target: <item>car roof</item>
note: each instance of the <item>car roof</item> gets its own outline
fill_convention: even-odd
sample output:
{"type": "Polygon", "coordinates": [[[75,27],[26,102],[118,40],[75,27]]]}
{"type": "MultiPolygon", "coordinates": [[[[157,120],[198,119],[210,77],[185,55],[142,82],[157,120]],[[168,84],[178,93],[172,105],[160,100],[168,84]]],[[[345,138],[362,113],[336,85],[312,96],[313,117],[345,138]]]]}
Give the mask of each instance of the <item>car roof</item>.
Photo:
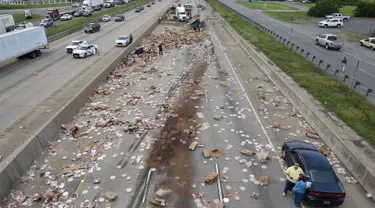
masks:
{"type": "Polygon", "coordinates": [[[129,37],[129,35],[120,35],[119,38],[122,37],[129,37]]]}
{"type": "Polygon", "coordinates": [[[298,154],[301,156],[305,163],[307,169],[310,170],[314,169],[315,170],[331,170],[332,168],[331,164],[329,162],[323,154],[319,152],[310,150],[297,150],[298,154]]]}
{"type": "Polygon", "coordinates": [[[319,151],[315,145],[310,143],[299,141],[288,141],[290,142],[285,142],[285,145],[291,150],[296,150],[300,149],[309,150],[319,151]]]}
{"type": "Polygon", "coordinates": [[[322,34],[320,35],[333,36],[338,36],[334,34],[330,34],[326,33],[328,34],[322,34]]]}

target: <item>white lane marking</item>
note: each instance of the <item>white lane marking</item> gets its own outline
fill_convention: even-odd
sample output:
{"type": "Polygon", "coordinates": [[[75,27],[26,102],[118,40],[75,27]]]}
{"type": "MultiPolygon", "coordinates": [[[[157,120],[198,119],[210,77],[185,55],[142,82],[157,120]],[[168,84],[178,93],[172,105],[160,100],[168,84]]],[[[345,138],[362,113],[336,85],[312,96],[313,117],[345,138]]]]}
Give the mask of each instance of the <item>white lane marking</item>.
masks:
{"type": "MultiPolygon", "coordinates": [[[[234,69],[234,68],[225,52],[223,47],[220,42],[220,41],[217,36],[216,33],[211,25],[212,24],[208,24],[211,29],[213,34],[225,57],[230,67],[238,82],[240,86],[242,91],[245,92],[246,98],[253,112],[265,135],[268,141],[272,148],[274,148],[274,146],[260,119],[252,103],[249,98],[247,93],[244,88],[241,82],[234,69]]],[[[284,170],[283,167],[279,161],[278,159],[278,163],[280,167],[284,174],[284,170]]],[[[300,207],[305,208],[303,204],[301,204],[302,206],[300,207]]],[[[240,37],[241,39],[243,38],[241,37],[240,37]]]]}

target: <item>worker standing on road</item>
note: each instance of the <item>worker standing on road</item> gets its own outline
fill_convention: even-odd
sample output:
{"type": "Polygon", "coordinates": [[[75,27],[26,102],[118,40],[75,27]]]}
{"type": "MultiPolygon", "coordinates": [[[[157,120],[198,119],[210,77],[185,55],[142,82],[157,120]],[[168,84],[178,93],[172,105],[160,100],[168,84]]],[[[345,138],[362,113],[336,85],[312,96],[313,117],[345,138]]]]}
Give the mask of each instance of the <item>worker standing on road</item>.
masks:
{"type": "Polygon", "coordinates": [[[286,195],[288,191],[292,191],[293,188],[298,179],[301,174],[307,178],[309,178],[309,176],[305,174],[301,168],[300,168],[298,163],[295,163],[294,165],[290,167],[286,170],[286,174],[287,178],[285,186],[283,193],[283,196],[287,196],[286,195]]]}
{"type": "Polygon", "coordinates": [[[163,55],[163,51],[162,44],[161,42],[158,46],[159,50],[159,55],[163,55]]]}
{"type": "Polygon", "coordinates": [[[301,174],[298,179],[296,183],[293,192],[294,190],[294,201],[295,207],[301,207],[301,204],[304,198],[306,190],[307,189],[311,186],[311,184],[310,182],[306,182],[306,178],[305,176],[301,174]]]}
{"type": "Polygon", "coordinates": [[[342,64],[342,68],[341,71],[344,72],[345,70],[345,69],[347,62],[346,56],[345,56],[342,61],[341,64],[342,64]]]}

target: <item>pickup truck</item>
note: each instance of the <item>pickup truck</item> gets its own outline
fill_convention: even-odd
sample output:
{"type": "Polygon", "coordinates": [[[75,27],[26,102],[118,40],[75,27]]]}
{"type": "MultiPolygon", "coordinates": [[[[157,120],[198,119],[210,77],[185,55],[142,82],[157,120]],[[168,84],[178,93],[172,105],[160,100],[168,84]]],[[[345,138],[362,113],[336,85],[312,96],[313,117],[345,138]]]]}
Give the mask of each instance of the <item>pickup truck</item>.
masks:
{"type": "Polygon", "coordinates": [[[360,40],[360,45],[363,46],[370,48],[371,50],[375,50],[375,37],[371,37],[366,39],[360,40]]]}
{"type": "Polygon", "coordinates": [[[319,22],[319,27],[322,27],[326,28],[331,27],[335,27],[339,28],[343,26],[343,21],[344,20],[340,19],[332,18],[334,19],[330,19],[324,20],[319,22]]]}
{"type": "Polygon", "coordinates": [[[317,45],[324,46],[326,50],[333,49],[339,50],[344,46],[344,42],[339,40],[337,36],[333,34],[324,34],[317,36],[315,40],[315,44],[317,45]]]}
{"type": "Polygon", "coordinates": [[[340,13],[334,13],[330,15],[328,15],[327,14],[326,19],[333,19],[331,18],[339,19],[343,19],[341,20],[346,21],[350,20],[350,16],[344,16],[340,13]]]}

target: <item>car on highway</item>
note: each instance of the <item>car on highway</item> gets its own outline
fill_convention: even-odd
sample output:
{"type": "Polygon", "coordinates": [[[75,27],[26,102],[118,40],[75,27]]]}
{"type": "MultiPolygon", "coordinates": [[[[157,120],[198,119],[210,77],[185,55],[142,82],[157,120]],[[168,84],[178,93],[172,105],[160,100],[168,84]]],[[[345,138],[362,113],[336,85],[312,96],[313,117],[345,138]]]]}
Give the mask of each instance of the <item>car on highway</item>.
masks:
{"type": "Polygon", "coordinates": [[[109,15],[105,15],[102,17],[102,21],[105,22],[111,21],[112,17],[109,15]]]}
{"type": "Polygon", "coordinates": [[[319,27],[323,27],[326,28],[331,27],[335,27],[339,28],[343,26],[344,24],[342,19],[339,19],[333,18],[331,19],[327,19],[319,22],[319,27]]]}
{"type": "Polygon", "coordinates": [[[78,11],[77,11],[72,15],[75,17],[79,17],[83,16],[84,12],[85,11],[80,10],[78,11]]]}
{"type": "Polygon", "coordinates": [[[149,3],[148,2],[147,7],[151,7],[151,3],[149,3]]]}
{"type": "Polygon", "coordinates": [[[344,16],[340,13],[334,13],[330,15],[326,15],[326,17],[325,15],[326,19],[333,19],[331,18],[342,19],[343,21],[347,21],[350,20],[350,16],[344,16]]]}
{"type": "Polygon", "coordinates": [[[125,20],[125,16],[122,14],[117,14],[115,17],[115,22],[120,22],[125,20]]]}
{"type": "Polygon", "coordinates": [[[79,3],[76,3],[72,4],[72,7],[80,7],[80,4],[79,3]]]}
{"type": "Polygon", "coordinates": [[[50,18],[45,18],[47,19],[43,19],[40,24],[40,26],[46,27],[50,27],[54,25],[54,20],[50,18]]]}
{"type": "Polygon", "coordinates": [[[88,17],[92,15],[92,12],[88,11],[84,11],[82,16],[84,17],[88,17]]]}
{"type": "Polygon", "coordinates": [[[138,6],[135,10],[136,14],[137,13],[141,12],[141,8],[139,7],[138,6]]]}
{"type": "Polygon", "coordinates": [[[144,5],[143,5],[138,6],[142,9],[140,10],[144,10],[144,5]]]}
{"type": "Polygon", "coordinates": [[[92,33],[100,31],[101,25],[98,23],[90,23],[86,25],[84,29],[85,33],[92,33]]]}
{"type": "Polygon", "coordinates": [[[130,33],[130,35],[125,35],[119,36],[117,40],[116,41],[116,46],[127,46],[132,43],[133,39],[133,37],[130,33]]]}
{"type": "Polygon", "coordinates": [[[110,8],[115,6],[116,5],[112,2],[108,2],[104,4],[104,8],[110,8]]]}
{"type": "Polygon", "coordinates": [[[369,37],[369,38],[361,40],[360,41],[360,45],[363,46],[370,48],[371,50],[375,50],[375,37],[369,37]]]}
{"type": "Polygon", "coordinates": [[[84,45],[81,45],[72,52],[74,58],[87,58],[88,56],[92,56],[96,54],[97,54],[97,52],[98,46],[93,44],[88,44],[84,45]]]}
{"type": "Polygon", "coordinates": [[[318,45],[325,47],[327,50],[332,49],[340,50],[344,45],[344,42],[340,40],[339,40],[338,36],[337,36],[333,34],[322,34],[318,36],[317,36],[315,40],[315,44],[318,45]]]}
{"type": "Polygon", "coordinates": [[[93,9],[95,11],[101,11],[102,7],[100,6],[94,6],[93,9]]]}
{"type": "Polygon", "coordinates": [[[155,1],[152,1],[151,4],[155,4],[155,1]]]}
{"type": "Polygon", "coordinates": [[[309,3],[313,3],[312,2],[308,0],[305,0],[301,2],[307,4],[309,3]]]}
{"type": "Polygon", "coordinates": [[[83,45],[87,45],[88,43],[87,41],[83,40],[75,40],[71,41],[67,47],[66,45],[66,51],[69,55],[70,54],[72,53],[75,48],[76,50],[79,46],[83,45]]]}
{"type": "Polygon", "coordinates": [[[298,163],[302,169],[306,174],[311,177],[307,180],[311,182],[311,187],[306,191],[305,198],[309,203],[317,205],[341,205],[345,200],[346,192],[343,186],[332,167],[330,163],[327,159],[318,149],[315,145],[310,143],[299,141],[292,141],[288,142],[285,142],[282,148],[282,157],[290,167],[296,163],[298,163]]]}
{"type": "Polygon", "coordinates": [[[73,18],[73,16],[69,14],[63,14],[65,15],[61,16],[60,20],[63,21],[72,20],[73,18]]]}

